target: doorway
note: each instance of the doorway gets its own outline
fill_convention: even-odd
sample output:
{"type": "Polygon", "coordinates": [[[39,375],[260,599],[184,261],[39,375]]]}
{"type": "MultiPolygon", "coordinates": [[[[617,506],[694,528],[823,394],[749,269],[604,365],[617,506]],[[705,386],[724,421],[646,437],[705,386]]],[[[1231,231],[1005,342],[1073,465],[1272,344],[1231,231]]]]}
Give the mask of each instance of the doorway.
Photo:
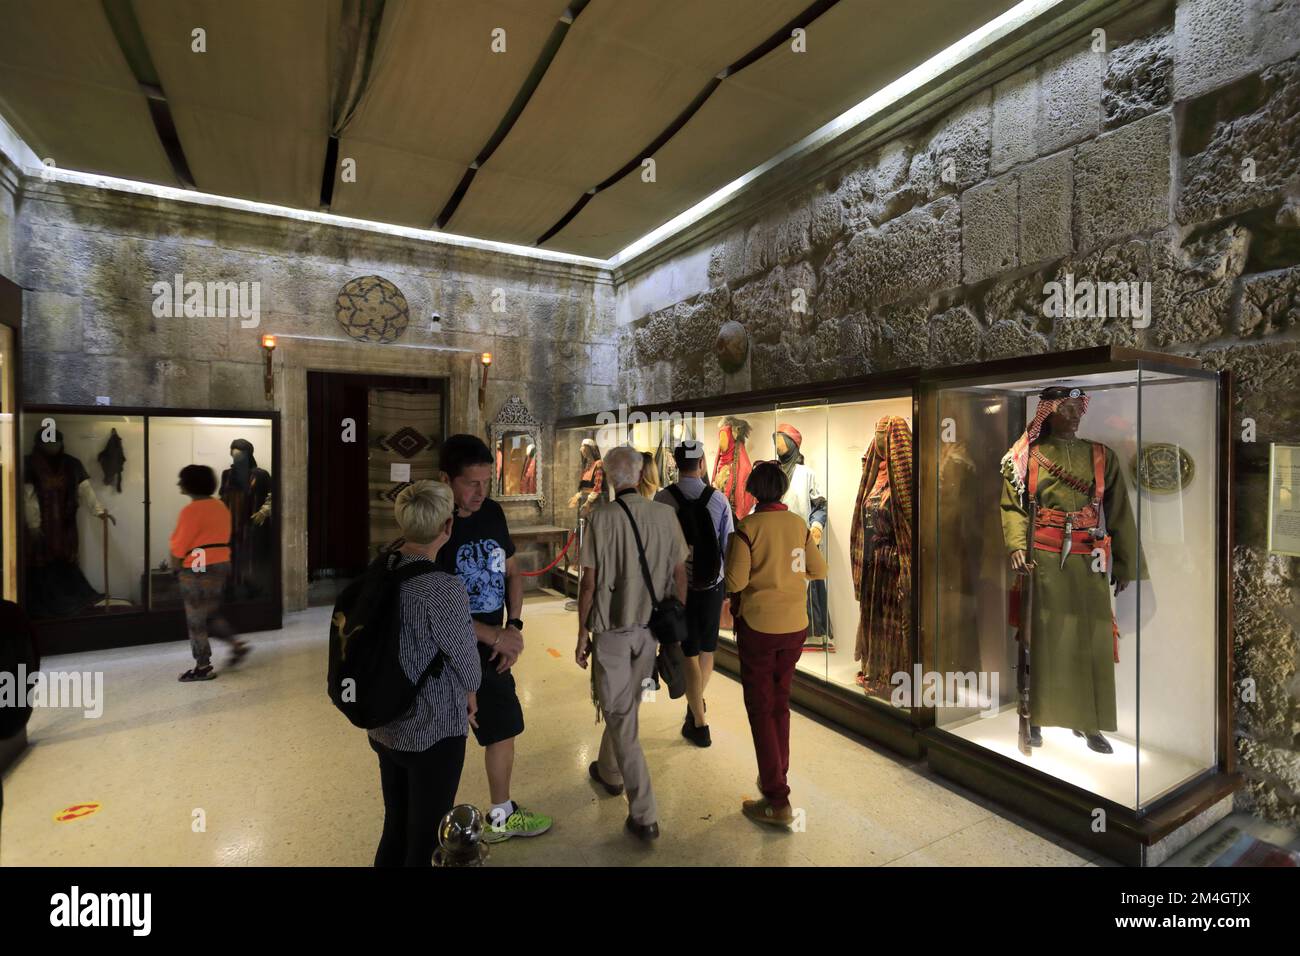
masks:
{"type": "Polygon", "coordinates": [[[397,495],[410,482],[438,476],[438,450],[448,428],[447,379],[307,371],[308,442],[308,605],[331,605],[344,587],[362,573],[371,560],[399,536],[392,509],[397,495]]]}

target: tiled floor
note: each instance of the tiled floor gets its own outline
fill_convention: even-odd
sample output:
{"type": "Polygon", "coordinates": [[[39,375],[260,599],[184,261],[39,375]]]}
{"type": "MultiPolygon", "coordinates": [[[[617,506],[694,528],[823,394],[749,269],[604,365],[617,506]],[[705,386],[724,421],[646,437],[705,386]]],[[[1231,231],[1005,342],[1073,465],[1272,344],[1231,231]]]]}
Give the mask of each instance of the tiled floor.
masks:
{"type": "MultiPolygon", "coordinates": [[[[325,693],[327,608],[287,615],[285,630],[255,636],[256,648],[242,668],[208,683],[180,684],[174,677],[189,664],[187,644],[175,643],[48,659],[45,670],[103,670],[106,700],[102,717],[87,720],[78,710],[37,710],[28,731],[34,745],[6,775],[0,858],[3,865],[369,864],[382,820],[376,761],[364,737],[333,709],[325,693]],[[70,822],[55,822],[57,810],[87,800],[101,803],[100,811],[70,822]],[[195,833],[199,809],[207,828],[195,833]]],[[[714,747],[699,751],[678,735],[685,706],[664,694],[642,707],[642,733],[660,807],[662,839],[647,849],[623,833],[626,800],[598,794],[585,773],[599,742],[585,673],[572,662],[574,618],[561,599],[531,598],[526,609],[528,649],[515,670],[529,728],[520,739],[513,796],[558,820],[551,834],[532,840],[515,840],[492,848],[490,865],[1082,865],[1101,862],[997,811],[982,800],[934,777],[920,764],[903,761],[801,713],[792,717],[792,799],[805,813],[806,831],[790,834],[762,829],[738,814],[741,797],[754,796],[755,765],[738,682],[719,673],[707,693],[714,747]]],[[[471,739],[459,799],[482,806],[487,796],[481,751],[471,739]]]]}

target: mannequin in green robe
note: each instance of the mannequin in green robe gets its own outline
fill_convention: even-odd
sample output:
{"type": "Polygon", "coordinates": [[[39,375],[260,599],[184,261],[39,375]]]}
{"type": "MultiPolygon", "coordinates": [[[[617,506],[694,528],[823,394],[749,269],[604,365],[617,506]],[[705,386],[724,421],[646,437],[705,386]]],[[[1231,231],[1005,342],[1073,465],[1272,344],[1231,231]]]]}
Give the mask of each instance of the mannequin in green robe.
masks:
{"type": "MultiPolygon", "coordinates": [[[[1067,727],[1086,737],[1090,748],[1106,754],[1112,751],[1100,732],[1117,730],[1115,665],[1117,656],[1110,589],[1117,595],[1139,576],[1139,550],[1133,512],[1116,453],[1105,447],[1103,504],[1107,528],[1111,535],[1111,566],[1103,571],[1093,569],[1099,563],[1090,550],[1075,546],[1062,565],[1060,553],[1036,548],[1032,579],[1034,590],[1030,676],[1030,724],[1067,727]]],[[[1029,451],[1036,450],[1064,471],[1089,485],[1093,482],[1092,443],[1075,435],[1087,402],[1079,400],[1077,388],[1060,400],[1046,398],[1060,389],[1047,389],[1042,403],[1056,406],[1041,411],[1027,431],[1029,451]]],[[[1013,448],[1004,461],[1004,484],[1001,503],[1004,540],[1014,569],[1023,569],[1027,558],[1028,505],[1023,472],[1018,475],[1007,463],[1017,450],[1013,448]]],[[[1089,496],[1066,484],[1040,466],[1037,487],[1039,507],[1077,512],[1089,504],[1089,496]]]]}

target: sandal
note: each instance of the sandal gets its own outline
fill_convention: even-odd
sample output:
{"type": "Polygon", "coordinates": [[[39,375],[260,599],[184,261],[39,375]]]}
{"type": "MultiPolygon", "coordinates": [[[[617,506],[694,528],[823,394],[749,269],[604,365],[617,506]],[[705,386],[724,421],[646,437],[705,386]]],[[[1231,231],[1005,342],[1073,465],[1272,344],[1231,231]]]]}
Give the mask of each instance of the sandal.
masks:
{"type": "Polygon", "coordinates": [[[227,668],[232,668],[239,664],[247,655],[252,647],[246,642],[240,642],[234,646],[230,657],[227,664],[227,668]]]}
{"type": "Polygon", "coordinates": [[[205,681],[215,679],[216,675],[211,665],[203,667],[196,667],[185,672],[177,679],[182,682],[186,682],[205,681]]]}

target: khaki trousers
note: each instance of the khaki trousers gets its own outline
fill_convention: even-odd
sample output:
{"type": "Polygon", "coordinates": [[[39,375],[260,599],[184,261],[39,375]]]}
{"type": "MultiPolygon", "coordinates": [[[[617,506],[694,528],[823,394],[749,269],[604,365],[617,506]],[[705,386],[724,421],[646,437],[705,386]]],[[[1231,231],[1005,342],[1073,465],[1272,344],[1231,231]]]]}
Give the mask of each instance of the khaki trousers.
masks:
{"type": "Polygon", "coordinates": [[[601,778],[609,784],[624,784],[628,798],[630,817],[638,824],[657,823],[658,814],[645,756],[638,738],[638,715],[644,687],[652,686],[658,644],[647,627],[632,626],[599,633],[594,639],[594,674],[596,690],[604,715],[605,726],[599,752],[598,767],[601,778]]]}

